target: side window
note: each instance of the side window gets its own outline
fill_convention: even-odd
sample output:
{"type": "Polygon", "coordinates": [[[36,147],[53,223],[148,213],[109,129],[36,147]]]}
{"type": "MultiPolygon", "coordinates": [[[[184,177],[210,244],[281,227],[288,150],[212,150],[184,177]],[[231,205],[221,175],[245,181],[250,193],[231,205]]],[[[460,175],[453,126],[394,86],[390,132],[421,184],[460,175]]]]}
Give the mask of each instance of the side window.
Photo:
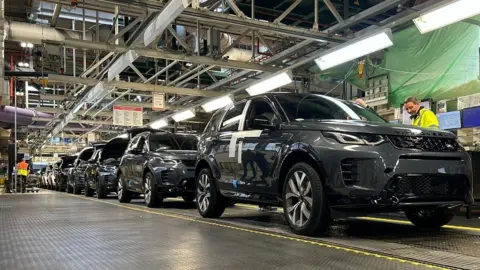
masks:
{"type": "Polygon", "coordinates": [[[242,102],[231,107],[226,113],[223,119],[222,123],[220,127],[220,131],[238,131],[239,124],[242,117],[243,110],[246,104],[246,102],[242,102]]]}
{"type": "Polygon", "coordinates": [[[221,118],[225,112],[222,108],[221,110],[219,110],[215,113],[214,114],[211,119],[207,125],[204,130],[204,133],[211,132],[213,132],[217,130],[218,124],[221,119],[221,118]]]}
{"type": "Polygon", "coordinates": [[[148,151],[148,146],[147,148],[146,140],[144,136],[141,136],[138,141],[136,148],[139,150],[146,152],[148,151]]]}
{"type": "Polygon", "coordinates": [[[253,119],[258,118],[264,119],[264,120],[270,124],[273,124],[277,117],[273,109],[269,103],[264,99],[262,98],[258,98],[260,99],[254,99],[251,103],[247,113],[247,116],[245,120],[245,130],[253,129],[252,124],[253,119]]]}
{"type": "Polygon", "coordinates": [[[129,150],[133,150],[136,146],[137,143],[139,139],[139,137],[134,137],[131,141],[127,149],[129,150]]]}

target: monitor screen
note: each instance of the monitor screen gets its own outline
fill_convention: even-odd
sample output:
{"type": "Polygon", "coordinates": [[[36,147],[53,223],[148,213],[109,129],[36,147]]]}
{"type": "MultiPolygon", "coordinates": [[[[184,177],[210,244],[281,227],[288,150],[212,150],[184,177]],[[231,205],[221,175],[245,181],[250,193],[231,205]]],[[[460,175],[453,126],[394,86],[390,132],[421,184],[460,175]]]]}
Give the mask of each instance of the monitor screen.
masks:
{"type": "Polygon", "coordinates": [[[472,108],[468,108],[464,109],[462,114],[463,120],[463,127],[465,128],[480,127],[480,107],[474,107],[472,108]]]}
{"type": "Polygon", "coordinates": [[[439,120],[440,129],[445,130],[453,129],[457,129],[461,128],[461,115],[460,111],[455,111],[451,112],[441,113],[437,114],[438,122],[439,120]]]}

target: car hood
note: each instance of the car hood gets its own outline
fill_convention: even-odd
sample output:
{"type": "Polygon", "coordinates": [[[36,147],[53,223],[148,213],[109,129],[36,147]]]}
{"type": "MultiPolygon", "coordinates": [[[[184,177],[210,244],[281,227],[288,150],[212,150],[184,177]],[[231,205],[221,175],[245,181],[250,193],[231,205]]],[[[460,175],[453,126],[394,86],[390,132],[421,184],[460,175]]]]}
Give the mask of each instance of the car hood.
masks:
{"type": "Polygon", "coordinates": [[[454,138],[455,136],[453,133],[436,129],[420,128],[411,126],[387,123],[376,123],[363,121],[359,121],[351,120],[353,121],[337,120],[306,120],[299,122],[292,122],[282,126],[282,130],[313,130],[350,133],[359,133],[374,134],[387,135],[410,136],[422,136],[443,137],[454,138]]]}

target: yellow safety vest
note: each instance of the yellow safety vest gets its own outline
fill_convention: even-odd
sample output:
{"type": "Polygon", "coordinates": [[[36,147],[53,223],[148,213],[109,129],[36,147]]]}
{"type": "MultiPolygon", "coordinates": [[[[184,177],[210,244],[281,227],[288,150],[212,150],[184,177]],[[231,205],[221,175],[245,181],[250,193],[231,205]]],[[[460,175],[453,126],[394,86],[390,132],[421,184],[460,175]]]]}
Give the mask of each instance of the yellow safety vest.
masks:
{"type": "Polygon", "coordinates": [[[414,126],[428,128],[433,128],[438,129],[439,127],[439,123],[437,118],[435,114],[431,111],[424,108],[421,108],[419,112],[417,114],[412,120],[412,125],[414,126]]]}
{"type": "Polygon", "coordinates": [[[28,175],[28,164],[25,162],[20,162],[18,165],[18,170],[17,170],[19,174],[19,175],[26,176],[28,175]]]}

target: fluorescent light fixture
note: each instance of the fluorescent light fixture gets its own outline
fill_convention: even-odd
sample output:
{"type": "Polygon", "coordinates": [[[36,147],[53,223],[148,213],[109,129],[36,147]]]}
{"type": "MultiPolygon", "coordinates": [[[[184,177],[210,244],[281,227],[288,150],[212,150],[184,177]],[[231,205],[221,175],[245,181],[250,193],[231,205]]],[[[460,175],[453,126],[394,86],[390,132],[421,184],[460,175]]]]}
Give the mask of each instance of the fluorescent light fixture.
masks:
{"type": "Polygon", "coordinates": [[[187,110],[183,111],[173,115],[172,117],[176,122],[180,122],[191,118],[195,117],[195,114],[193,110],[187,110]]]}
{"type": "Polygon", "coordinates": [[[190,62],[187,62],[185,65],[185,66],[190,67],[194,64],[190,62]]]}
{"type": "Polygon", "coordinates": [[[223,96],[225,97],[221,97],[208,102],[202,105],[202,107],[206,112],[210,112],[226,106],[232,104],[233,102],[232,98],[229,96],[223,96]]]}
{"type": "Polygon", "coordinates": [[[339,65],[372,53],[389,47],[393,45],[392,34],[391,29],[386,29],[382,31],[374,33],[365,37],[355,39],[332,49],[328,51],[322,56],[314,60],[321,70],[325,70],[339,65]]]}
{"type": "Polygon", "coordinates": [[[162,119],[155,121],[150,124],[150,127],[154,129],[159,129],[163,127],[168,126],[168,122],[166,120],[162,119]]]}
{"type": "Polygon", "coordinates": [[[293,78],[291,71],[287,71],[287,72],[278,73],[266,78],[259,82],[254,84],[246,89],[246,90],[249,94],[251,96],[262,94],[283,86],[288,84],[292,82],[292,76],[293,78]]]}
{"type": "Polygon", "coordinates": [[[23,48],[27,47],[27,43],[26,42],[22,42],[21,41],[20,46],[23,48]]]}
{"type": "Polygon", "coordinates": [[[20,67],[24,67],[24,63],[23,62],[19,62],[16,64],[20,67]]]}
{"type": "Polygon", "coordinates": [[[23,64],[24,67],[28,68],[29,67],[29,63],[25,62],[23,64]]]}
{"type": "Polygon", "coordinates": [[[419,17],[413,20],[420,33],[423,34],[463,20],[476,15],[480,14],[480,1],[476,0],[458,0],[445,4],[441,5],[423,14],[419,17]]]}
{"type": "Polygon", "coordinates": [[[28,48],[33,48],[34,46],[35,45],[31,43],[27,43],[26,46],[28,48]]]}

